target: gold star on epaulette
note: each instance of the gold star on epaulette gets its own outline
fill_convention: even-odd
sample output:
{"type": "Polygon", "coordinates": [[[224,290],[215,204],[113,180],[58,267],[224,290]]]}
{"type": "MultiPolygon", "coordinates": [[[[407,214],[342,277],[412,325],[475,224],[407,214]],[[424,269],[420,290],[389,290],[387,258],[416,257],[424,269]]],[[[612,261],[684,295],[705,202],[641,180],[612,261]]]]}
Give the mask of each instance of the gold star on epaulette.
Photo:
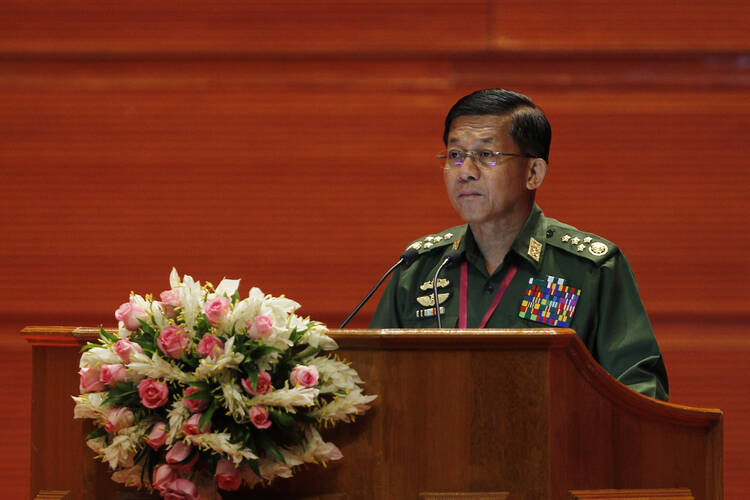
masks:
{"type": "Polygon", "coordinates": [[[566,234],[561,238],[562,242],[568,242],[571,238],[571,236],[567,234],[566,234]]]}
{"type": "Polygon", "coordinates": [[[444,238],[452,238],[453,236],[453,234],[449,232],[444,234],[444,238]]]}
{"type": "Polygon", "coordinates": [[[577,247],[577,251],[580,252],[581,252],[586,248],[584,244],[579,244],[577,247]]]}
{"type": "Polygon", "coordinates": [[[590,236],[588,236],[583,239],[583,242],[588,244],[589,243],[593,240],[592,239],[590,236]]]}
{"type": "Polygon", "coordinates": [[[422,246],[422,242],[418,241],[416,241],[409,246],[409,248],[414,248],[412,249],[419,250],[422,246]]]}
{"type": "Polygon", "coordinates": [[[434,244],[429,241],[428,240],[425,244],[424,242],[424,247],[427,248],[431,248],[433,245],[434,244]]]}
{"type": "Polygon", "coordinates": [[[574,245],[578,245],[580,242],[580,238],[576,237],[574,237],[571,241],[572,244],[574,245]]]}

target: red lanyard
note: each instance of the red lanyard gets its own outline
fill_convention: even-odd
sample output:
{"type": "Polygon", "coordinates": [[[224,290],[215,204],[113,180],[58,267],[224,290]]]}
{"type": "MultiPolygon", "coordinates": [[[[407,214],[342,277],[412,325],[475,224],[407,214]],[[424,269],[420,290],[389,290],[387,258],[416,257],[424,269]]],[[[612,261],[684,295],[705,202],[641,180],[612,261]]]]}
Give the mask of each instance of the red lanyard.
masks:
{"type": "MultiPolygon", "coordinates": [[[[460,290],[459,315],[459,328],[463,329],[467,328],[468,316],[468,263],[464,261],[461,267],[460,290]]],[[[508,270],[500,286],[497,291],[493,301],[486,312],[478,328],[484,328],[499,304],[510,283],[517,272],[517,266],[513,265],[508,270]]]]}

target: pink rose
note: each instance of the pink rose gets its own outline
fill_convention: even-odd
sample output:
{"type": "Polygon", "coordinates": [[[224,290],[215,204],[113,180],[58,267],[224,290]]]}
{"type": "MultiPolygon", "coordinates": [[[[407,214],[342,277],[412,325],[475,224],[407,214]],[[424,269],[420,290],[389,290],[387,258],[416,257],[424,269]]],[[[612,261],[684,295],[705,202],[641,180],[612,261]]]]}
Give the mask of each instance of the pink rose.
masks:
{"type": "Polygon", "coordinates": [[[266,394],[272,390],[273,388],[271,384],[271,378],[270,374],[266,371],[259,371],[257,381],[257,386],[255,392],[252,388],[252,384],[250,379],[246,378],[241,380],[241,384],[245,391],[252,395],[256,394],[266,394]]]}
{"type": "Polygon", "coordinates": [[[124,363],[129,363],[132,353],[144,353],[140,345],[127,339],[119,339],[115,344],[113,348],[114,353],[118,355],[124,363]]]}
{"type": "Polygon", "coordinates": [[[181,307],[180,294],[179,289],[170,289],[160,292],[160,301],[164,304],[174,307],[181,307]]]}
{"type": "Polygon", "coordinates": [[[165,444],[167,435],[165,422],[157,422],[152,428],[148,437],[144,442],[155,450],[157,450],[165,444]]]}
{"type": "Polygon", "coordinates": [[[122,321],[126,329],[133,331],[137,330],[140,326],[138,319],[145,320],[147,317],[144,309],[140,306],[132,304],[132,302],[125,302],[115,312],[115,316],[118,321],[122,321]]]}
{"type": "Polygon", "coordinates": [[[179,290],[173,289],[169,289],[171,290],[166,290],[160,293],[160,301],[166,315],[171,318],[178,316],[175,308],[181,306],[179,290]]]}
{"type": "Polygon", "coordinates": [[[304,387],[313,387],[318,383],[319,373],[317,368],[313,365],[308,366],[300,365],[295,366],[290,375],[290,381],[293,387],[294,386],[302,385],[304,387]]]}
{"type": "Polygon", "coordinates": [[[127,379],[127,371],[126,367],[120,364],[106,364],[101,366],[100,373],[100,381],[108,386],[112,386],[127,379]]]}
{"type": "Polygon", "coordinates": [[[217,297],[204,304],[203,309],[210,324],[215,326],[224,318],[226,317],[230,309],[230,301],[225,297],[217,297]]]}
{"type": "Polygon", "coordinates": [[[249,411],[250,420],[257,428],[261,429],[265,429],[269,428],[272,424],[269,418],[269,414],[267,408],[264,406],[252,406],[249,411]]]}
{"type": "Polygon", "coordinates": [[[162,330],[157,340],[157,343],[160,349],[167,355],[175,359],[180,359],[182,354],[184,353],[190,341],[188,335],[181,327],[174,325],[170,325],[162,330]]]}
{"type": "Polygon", "coordinates": [[[104,391],[105,385],[100,380],[100,371],[89,368],[81,368],[79,372],[80,378],[80,384],[79,388],[81,393],[104,391]]]}
{"type": "Polygon", "coordinates": [[[124,407],[120,408],[115,408],[109,411],[107,418],[107,422],[104,429],[109,433],[117,432],[122,429],[133,425],[135,420],[133,412],[128,407],[124,407]]]}
{"type": "Polygon", "coordinates": [[[191,395],[201,391],[201,388],[190,386],[184,390],[183,395],[182,404],[189,410],[194,413],[200,412],[206,409],[209,405],[208,401],[192,399],[185,398],[185,396],[191,395]]]}
{"type": "Polygon", "coordinates": [[[205,423],[202,427],[199,427],[199,421],[203,414],[201,413],[193,413],[190,417],[183,425],[182,430],[187,435],[195,435],[208,432],[210,431],[210,421],[205,423]]]}
{"type": "Polygon", "coordinates": [[[188,463],[177,465],[181,462],[183,462],[190,456],[193,451],[193,448],[181,441],[177,441],[166,454],[165,457],[167,463],[171,465],[174,470],[181,474],[188,474],[198,459],[198,455],[196,452],[193,457],[188,463]]]}
{"type": "Polygon", "coordinates": [[[141,398],[141,404],[148,408],[153,409],[160,407],[166,404],[168,400],[169,392],[166,384],[156,379],[148,378],[142,380],[138,385],[138,391],[141,398]]]}
{"type": "Polygon", "coordinates": [[[211,358],[220,353],[224,351],[224,345],[215,335],[207,334],[203,336],[198,345],[198,350],[201,356],[211,358]]]}
{"type": "Polygon", "coordinates": [[[214,478],[221,490],[232,491],[239,489],[242,481],[239,469],[230,461],[226,459],[221,459],[217,464],[216,471],[214,478]]]}
{"type": "Polygon", "coordinates": [[[267,339],[271,334],[273,330],[273,320],[271,317],[264,315],[258,315],[253,322],[248,322],[246,326],[248,327],[248,335],[255,340],[261,339],[267,339]]]}
{"type": "Polygon", "coordinates": [[[169,483],[162,492],[163,498],[166,500],[198,500],[200,499],[196,485],[189,480],[188,479],[178,478],[169,483]]]}
{"type": "Polygon", "coordinates": [[[173,481],[178,478],[176,471],[172,469],[173,468],[165,463],[154,468],[152,482],[152,486],[162,494],[166,489],[166,486],[173,481]]]}

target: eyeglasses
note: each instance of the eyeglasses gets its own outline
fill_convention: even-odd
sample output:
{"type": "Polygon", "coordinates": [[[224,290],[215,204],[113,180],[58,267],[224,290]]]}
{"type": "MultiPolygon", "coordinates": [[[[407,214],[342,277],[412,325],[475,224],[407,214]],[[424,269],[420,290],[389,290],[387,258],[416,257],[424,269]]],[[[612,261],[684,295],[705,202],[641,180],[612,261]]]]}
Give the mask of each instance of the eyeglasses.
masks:
{"type": "Polygon", "coordinates": [[[477,151],[466,151],[459,149],[450,149],[436,156],[443,168],[448,169],[454,168],[462,166],[467,156],[471,156],[475,164],[481,167],[490,168],[497,166],[502,161],[503,157],[514,157],[533,158],[533,156],[526,154],[511,153],[495,152],[487,150],[477,151]]]}

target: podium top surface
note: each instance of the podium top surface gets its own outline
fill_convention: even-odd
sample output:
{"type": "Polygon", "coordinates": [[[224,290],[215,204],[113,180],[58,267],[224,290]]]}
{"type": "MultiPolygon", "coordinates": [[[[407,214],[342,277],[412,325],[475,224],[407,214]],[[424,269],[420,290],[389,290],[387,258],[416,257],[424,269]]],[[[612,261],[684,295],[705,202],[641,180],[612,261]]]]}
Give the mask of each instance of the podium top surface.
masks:
{"type": "MultiPolygon", "coordinates": [[[[581,376],[605,399],[632,414],[636,414],[649,419],[677,422],[688,426],[709,427],[721,423],[723,416],[721,410],[697,408],[658,401],[630,390],[605,371],[595,360],[580,340],[573,329],[434,329],[330,330],[329,335],[346,351],[378,350],[461,351],[484,351],[489,350],[516,351],[543,351],[563,353],[563,357],[569,360],[581,376]]],[[[91,327],[48,326],[26,326],[20,334],[33,346],[78,347],[89,341],[97,341],[100,328],[91,327]]],[[[115,334],[117,329],[105,329],[115,334]]]]}

